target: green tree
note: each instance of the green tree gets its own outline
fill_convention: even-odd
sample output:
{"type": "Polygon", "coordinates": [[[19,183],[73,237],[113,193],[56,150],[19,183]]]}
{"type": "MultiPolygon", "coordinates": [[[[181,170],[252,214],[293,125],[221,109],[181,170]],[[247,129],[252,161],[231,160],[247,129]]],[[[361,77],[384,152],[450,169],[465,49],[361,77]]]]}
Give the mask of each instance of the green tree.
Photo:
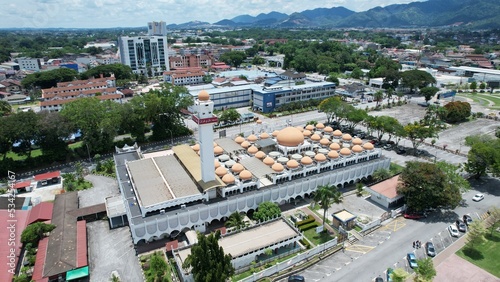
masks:
{"type": "Polygon", "coordinates": [[[328,210],[329,207],[334,203],[340,203],[342,200],[342,194],[341,192],[337,190],[336,186],[328,185],[321,185],[323,186],[318,186],[315,192],[313,199],[315,203],[320,205],[321,209],[323,209],[323,227],[325,226],[326,220],[326,214],[328,210]]]}
{"type": "Polygon", "coordinates": [[[372,177],[377,181],[381,181],[389,178],[390,176],[391,178],[391,172],[387,169],[383,168],[379,168],[373,172],[372,177]]]}
{"type": "Polygon", "coordinates": [[[391,278],[393,282],[403,282],[411,275],[404,270],[405,269],[400,268],[396,268],[390,275],[391,278]]]}
{"type": "Polygon", "coordinates": [[[476,91],[477,87],[477,82],[473,81],[472,83],[471,81],[469,88],[474,92],[476,91]]]}
{"type": "Polygon", "coordinates": [[[375,92],[373,96],[374,100],[376,103],[376,108],[380,107],[379,106],[379,103],[383,100],[384,96],[384,93],[380,90],[379,90],[375,92]]]}
{"type": "Polygon", "coordinates": [[[267,201],[259,204],[259,205],[256,212],[254,212],[253,217],[254,220],[262,222],[270,219],[275,218],[281,215],[281,211],[278,205],[277,204],[272,202],[267,201]]]}
{"type": "Polygon", "coordinates": [[[352,107],[346,114],[346,124],[348,128],[352,131],[359,124],[367,119],[368,115],[368,114],[365,110],[352,107]]]}
{"type": "Polygon", "coordinates": [[[10,104],[6,101],[2,100],[0,100],[0,117],[10,115],[12,112],[12,108],[10,104]]]}
{"type": "Polygon", "coordinates": [[[428,86],[420,89],[420,93],[424,96],[426,102],[427,102],[432,99],[439,90],[439,88],[432,86],[428,86]]]}
{"type": "Polygon", "coordinates": [[[80,75],[82,79],[96,78],[102,75],[105,77],[109,77],[113,74],[117,80],[129,80],[133,79],[133,73],[131,67],[129,66],[118,63],[114,64],[100,65],[96,67],[90,69],[80,75]]]}
{"type": "Polygon", "coordinates": [[[460,166],[457,166],[447,162],[441,161],[440,161],[436,163],[436,164],[439,169],[444,172],[446,178],[445,182],[449,183],[459,189],[461,193],[466,192],[470,190],[470,184],[460,173],[460,166]]]}
{"type": "Polygon", "coordinates": [[[19,145],[18,145],[17,149],[19,153],[31,157],[32,146],[38,136],[39,131],[38,124],[38,115],[32,111],[25,112],[20,112],[9,116],[7,122],[9,127],[12,131],[8,133],[12,141],[17,141],[19,145]]]}
{"type": "Polygon", "coordinates": [[[237,230],[239,230],[245,227],[246,225],[245,221],[244,220],[244,215],[243,215],[239,212],[233,212],[229,217],[225,225],[229,227],[233,227],[237,230]]]}
{"type": "Polygon", "coordinates": [[[168,267],[164,257],[161,253],[162,252],[156,252],[150,257],[149,264],[149,268],[146,272],[146,281],[149,282],[166,282],[170,281],[170,279],[168,271],[167,272],[168,267]]]}
{"type": "Polygon", "coordinates": [[[486,88],[486,84],[483,82],[481,82],[479,86],[480,89],[483,90],[486,88]]]}
{"type": "Polygon", "coordinates": [[[467,236],[466,238],[468,247],[472,248],[476,245],[483,243],[485,239],[486,230],[482,221],[478,220],[474,220],[473,222],[468,225],[467,236]]]}
{"type": "Polygon", "coordinates": [[[417,70],[410,70],[402,73],[401,76],[402,80],[402,84],[406,87],[410,88],[411,93],[412,91],[416,89],[421,89],[429,85],[430,84],[435,84],[436,82],[435,78],[432,75],[425,71],[417,70]]]}
{"type": "Polygon", "coordinates": [[[336,73],[331,72],[330,74],[329,72],[329,75],[326,80],[330,82],[332,82],[336,84],[338,87],[340,84],[340,82],[338,78],[338,74],[336,73]]]}
{"type": "Polygon", "coordinates": [[[21,81],[23,88],[28,89],[38,87],[43,89],[47,88],[56,87],[57,83],[71,81],[78,77],[78,72],[72,69],[66,68],[57,69],[29,74],[21,81]]]}
{"type": "Polygon", "coordinates": [[[414,124],[407,124],[404,128],[405,131],[408,139],[412,142],[413,151],[416,156],[417,152],[417,148],[424,142],[426,138],[429,138],[436,137],[436,130],[434,127],[430,126],[425,126],[417,122],[412,123],[414,124]]]}
{"type": "Polygon", "coordinates": [[[486,175],[489,172],[496,176],[500,175],[500,139],[494,139],[492,136],[485,135],[466,136],[466,145],[471,147],[468,153],[467,163],[465,165],[465,170],[474,175],[478,179],[482,176],[486,175]]]}
{"type": "Polygon", "coordinates": [[[203,76],[203,82],[207,84],[212,83],[212,80],[213,82],[212,76],[208,75],[204,75],[206,76],[203,76]]]}
{"type": "Polygon", "coordinates": [[[351,77],[355,79],[360,79],[364,75],[362,71],[359,67],[357,67],[352,70],[351,77]]]}
{"type": "Polygon", "coordinates": [[[489,228],[491,232],[490,236],[491,235],[493,235],[493,233],[496,229],[497,231],[497,226],[500,222],[500,208],[498,207],[493,206],[489,208],[490,219],[492,222],[492,226],[489,228]]]}
{"type": "Polygon", "coordinates": [[[344,106],[345,102],[343,102],[339,96],[335,96],[326,99],[320,102],[318,109],[326,114],[327,119],[327,123],[331,123],[332,122],[336,119],[337,115],[337,114],[343,106],[344,106]]]}
{"type": "Polygon", "coordinates": [[[468,102],[456,101],[455,101],[447,103],[444,107],[445,111],[445,120],[450,123],[454,123],[466,120],[471,114],[471,106],[468,102]]]}
{"type": "Polygon", "coordinates": [[[66,160],[69,150],[67,140],[71,135],[73,126],[69,120],[68,120],[58,112],[42,111],[38,113],[37,124],[38,131],[36,143],[39,146],[43,153],[44,157],[51,161],[62,161],[66,160]]]}
{"type": "Polygon", "coordinates": [[[229,65],[236,67],[240,66],[242,62],[246,59],[246,55],[245,52],[237,51],[229,51],[231,52],[227,52],[221,55],[220,60],[229,65]]]}
{"type": "Polygon", "coordinates": [[[44,233],[51,232],[56,226],[51,224],[47,224],[42,222],[37,222],[29,225],[24,229],[21,235],[21,243],[26,244],[31,243],[33,247],[34,246],[38,246],[38,241],[44,237],[44,233]]]}
{"type": "Polygon", "coordinates": [[[265,64],[266,60],[265,62],[265,59],[259,56],[255,56],[252,60],[252,64],[257,65],[261,65],[265,64]]]}
{"type": "Polygon", "coordinates": [[[415,281],[420,282],[431,282],[436,275],[436,271],[434,267],[432,258],[427,257],[427,258],[417,260],[417,268],[415,268],[416,278],[415,276],[415,281]]]}
{"type": "Polygon", "coordinates": [[[230,254],[225,254],[223,248],[219,246],[218,241],[221,238],[220,231],[217,231],[206,236],[198,232],[198,243],[194,244],[191,249],[191,253],[187,257],[182,266],[185,269],[191,269],[195,282],[216,282],[225,281],[231,277],[234,273],[234,269],[231,262],[232,258],[230,254]]]}
{"type": "Polygon", "coordinates": [[[220,117],[220,121],[224,122],[225,123],[230,123],[238,121],[241,117],[241,116],[236,110],[231,108],[223,111],[220,117]]]}

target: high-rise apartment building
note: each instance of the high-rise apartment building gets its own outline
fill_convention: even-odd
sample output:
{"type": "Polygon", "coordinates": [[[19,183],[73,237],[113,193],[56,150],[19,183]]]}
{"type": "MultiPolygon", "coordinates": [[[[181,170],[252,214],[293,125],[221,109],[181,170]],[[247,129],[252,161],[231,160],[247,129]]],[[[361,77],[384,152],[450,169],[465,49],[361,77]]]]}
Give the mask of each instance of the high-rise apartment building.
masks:
{"type": "Polygon", "coordinates": [[[162,75],[164,71],[170,71],[169,65],[167,41],[166,35],[164,36],[142,36],[130,37],[128,36],[120,37],[119,42],[120,58],[122,64],[130,66],[135,74],[142,74],[148,76],[158,76],[162,75]]]}
{"type": "Polygon", "coordinates": [[[153,36],[166,36],[167,34],[167,32],[166,23],[162,21],[158,22],[152,21],[154,22],[148,22],[148,35],[153,36]]]}

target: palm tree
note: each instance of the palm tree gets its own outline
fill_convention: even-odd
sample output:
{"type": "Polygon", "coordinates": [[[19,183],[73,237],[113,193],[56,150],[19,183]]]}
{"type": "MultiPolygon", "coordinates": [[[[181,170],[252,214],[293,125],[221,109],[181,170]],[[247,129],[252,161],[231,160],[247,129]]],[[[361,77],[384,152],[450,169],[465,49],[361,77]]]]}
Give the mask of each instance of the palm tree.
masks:
{"type": "Polygon", "coordinates": [[[320,206],[323,210],[323,227],[324,227],[326,220],[326,214],[329,207],[334,203],[340,203],[342,200],[342,192],[338,191],[336,187],[331,185],[323,185],[318,187],[316,191],[313,199],[315,203],[319,204],[320,206]]]}
{"type": "Polygon", "coordinates": [[[376,107],[377,109],[379,105],[379,101],[380,102],[383,100],[384,94],[381,90],[379,90],[374,93],[374,99],[376,102],[376,107]]]}
{"type": "Polygon", "coordinates": [[[237,212],[233,212],[229,217],[226,223],[226,226],[230,227],[234,227],[237,230],[244,228],[246,225],[245,220],[244,222],[244,217],[241,213],[237,212]]]}
{"type": "Polygon", "coordinates": [[[389,88],[386,90],[386,94],[388,101],[388,105],[390,105],[391,101],[390,101],[392,97],[393,99],[394,90],[393,88],[389,88]]]}

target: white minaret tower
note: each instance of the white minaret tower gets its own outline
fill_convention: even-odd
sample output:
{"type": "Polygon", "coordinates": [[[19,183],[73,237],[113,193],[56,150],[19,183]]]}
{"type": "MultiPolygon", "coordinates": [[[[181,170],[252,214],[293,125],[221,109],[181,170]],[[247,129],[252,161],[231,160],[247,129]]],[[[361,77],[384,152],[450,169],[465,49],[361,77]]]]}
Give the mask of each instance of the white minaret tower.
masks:
{"type": "Polygon", "coordinates": [[[214,138],[213,129],[213,124],[217,123],[218,121],[217,117],[213,114],[214,103],[210,99],[208,92],[204,90],[199,92],[198,97],[195,101],[195,105],[196,113],[193,114],[192,118],[198,125],[200,152],[201,163],[202,181],[207,182],[215,180],[214,151],[213,142],[214,138]]]}

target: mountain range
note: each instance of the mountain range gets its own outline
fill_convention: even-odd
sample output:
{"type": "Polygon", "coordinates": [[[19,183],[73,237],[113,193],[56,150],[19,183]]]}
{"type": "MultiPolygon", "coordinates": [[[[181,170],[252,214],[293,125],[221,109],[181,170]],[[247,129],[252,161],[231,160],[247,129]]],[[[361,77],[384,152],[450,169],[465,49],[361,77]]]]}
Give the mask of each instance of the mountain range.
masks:
{"type": "Polygon", "coordinates": [[[190,22],[179,25],[175,24],[167,25],[171,29],[175,29],[207,27],[248,28],[260,27],[267,28],[416,28],[458,26],[466,26],[477,29],[485,29],[500,28],[500,0],[428,0],[423,2],[414,2],[407,4],[396,4],[383,7],[377,7],[361,12],[355,12],[343,7],[320,8],[293,13],[289,15],[274,11],[266,14],[262,13],[256,16],[242,15],[229,19],[224,19],[211,24],[207,22],[190,22]]]}

